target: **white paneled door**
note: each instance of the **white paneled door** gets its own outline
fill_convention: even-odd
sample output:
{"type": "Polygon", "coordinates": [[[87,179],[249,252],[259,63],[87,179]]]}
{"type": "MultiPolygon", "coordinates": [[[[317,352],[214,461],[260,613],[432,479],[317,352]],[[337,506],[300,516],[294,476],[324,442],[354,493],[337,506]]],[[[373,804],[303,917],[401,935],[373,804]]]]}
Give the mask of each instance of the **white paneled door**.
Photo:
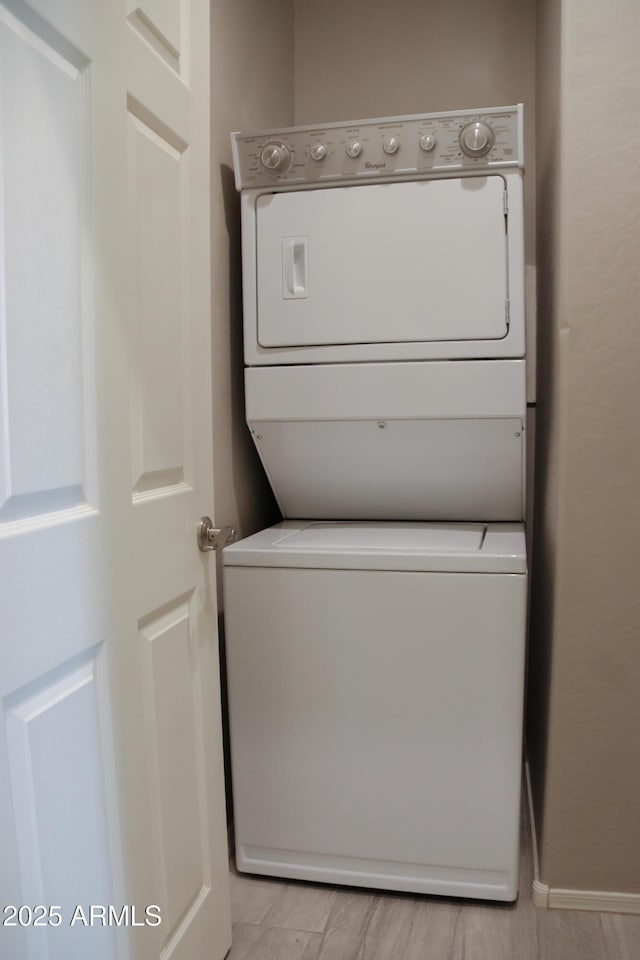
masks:
{"type": "Polygon", "coordinates": [[[215,581],[212,556],[196,549],[196,523],[212,507],[209,242],[209,17],[207,0],[5,0],[0,3],[0,591],[0,956],[5,960],[206,960],[222,960],[230,941],[220,717],[215,581]]]}

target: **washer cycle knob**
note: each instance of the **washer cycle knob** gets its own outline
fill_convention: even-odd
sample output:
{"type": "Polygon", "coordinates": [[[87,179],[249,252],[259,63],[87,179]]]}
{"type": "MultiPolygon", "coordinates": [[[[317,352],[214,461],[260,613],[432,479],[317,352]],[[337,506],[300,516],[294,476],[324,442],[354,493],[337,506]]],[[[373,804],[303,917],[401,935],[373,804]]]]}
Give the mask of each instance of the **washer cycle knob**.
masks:
{"type": "Polygon", "coordinates": [[[260,162],[265,169],[272,173],[280,173],[287,170],[291,161],[291,155],[289,150],[285,144],[277,142],[269,142],[263,146],[260,155],[260,162]]]}
{"type": "Polygon", "coordinates": [[[486,155],[490,151],[494,144],[495,138],[493,131],[489,125],[480,121],[474,121],[464,126],[459,135],[459,143],[462,150],[467,156],[474,157],[480,157],[486,155]]]}

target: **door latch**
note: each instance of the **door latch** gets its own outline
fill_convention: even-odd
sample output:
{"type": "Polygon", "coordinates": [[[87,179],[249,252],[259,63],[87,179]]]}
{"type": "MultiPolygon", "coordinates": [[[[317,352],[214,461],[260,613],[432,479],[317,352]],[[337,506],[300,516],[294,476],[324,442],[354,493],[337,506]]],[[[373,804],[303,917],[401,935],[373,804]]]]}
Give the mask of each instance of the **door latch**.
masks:
{"type": "Polygon", "coordinates": [[[225,526],[220,528],[214,527],[212,520],[207,516],[203,516],[199,521],[197,525],[197,541],[199,550],[203,552],[212,551],[225,546],[237,540],[237,533],[234,527],[230,526],[225,526]]]}

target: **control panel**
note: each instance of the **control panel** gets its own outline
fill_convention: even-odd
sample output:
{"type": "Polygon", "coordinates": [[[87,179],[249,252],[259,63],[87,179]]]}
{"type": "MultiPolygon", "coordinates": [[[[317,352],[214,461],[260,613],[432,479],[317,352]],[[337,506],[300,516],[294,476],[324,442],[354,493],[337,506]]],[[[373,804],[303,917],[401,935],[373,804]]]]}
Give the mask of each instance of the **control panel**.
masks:
{"type": "Polygon", "coordinates": [[[438,176],[450,171],[471,172],[484,169],[523,166],[522,127],[522,104],[517,106],[379,119],[295,128],[251,134],[232,133],[236,187],[241,189],[269,186],[275,187],[332,181],[438,176]]]}

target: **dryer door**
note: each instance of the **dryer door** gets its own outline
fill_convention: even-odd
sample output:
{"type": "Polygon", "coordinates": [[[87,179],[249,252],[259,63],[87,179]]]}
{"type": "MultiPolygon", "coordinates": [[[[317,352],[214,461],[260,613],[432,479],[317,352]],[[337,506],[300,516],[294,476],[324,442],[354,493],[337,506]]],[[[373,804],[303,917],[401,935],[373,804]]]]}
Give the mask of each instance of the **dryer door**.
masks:
{"type": "Polygon", "coordinates": [[[335,188],[262,195],[257,202],[258,341],[262,347],[500,339],[507,334],[508,271],[503,177],[493,176],[335,188]]]}

